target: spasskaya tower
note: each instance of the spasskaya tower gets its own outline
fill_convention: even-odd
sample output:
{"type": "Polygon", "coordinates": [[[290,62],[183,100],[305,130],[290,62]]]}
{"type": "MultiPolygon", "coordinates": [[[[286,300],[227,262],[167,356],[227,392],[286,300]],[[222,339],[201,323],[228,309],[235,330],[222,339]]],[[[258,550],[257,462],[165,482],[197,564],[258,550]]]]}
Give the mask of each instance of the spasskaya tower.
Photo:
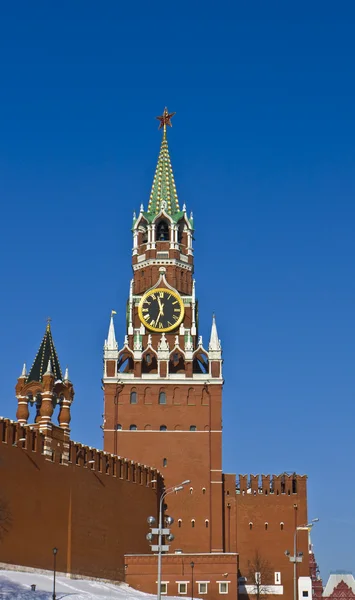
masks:
{"type": "Polygon", "coordinates": [[[195,293],[193,240],[194,226],[192,213],[188,216],[185,203],[180,207],[168,149],[167,130],[173,115],[166,110],[159,118],[163,136],[147,210],[141,204],[139,214],[133,218],[133,244],[132,257],[133,277],[130,283],[127,307],[127,327],[122,347],[117,344],[112,313],[107,340],[104,346],[104,450],[158,469],[163,474],[166,488],[187,479],[192,483],[181,493],[169,496],[167,512],[174,516],[175,522],[172,528],[176,540],[171,547],[186,552],[219,553],[224,551],[221,411],[223,383],[221,349],[214,316],[209,341],[206,347],[198,330],[197,302],[195,293]]]}

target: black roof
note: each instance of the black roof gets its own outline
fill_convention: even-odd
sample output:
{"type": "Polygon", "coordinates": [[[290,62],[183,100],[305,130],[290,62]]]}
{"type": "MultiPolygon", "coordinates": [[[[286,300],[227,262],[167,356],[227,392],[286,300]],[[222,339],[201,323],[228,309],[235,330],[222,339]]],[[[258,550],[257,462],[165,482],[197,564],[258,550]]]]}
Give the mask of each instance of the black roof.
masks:
{"type": "Polygon", "coordinates": [[[56,380],[62,380],[63,378],[57,354],[54,345],[51,332],[50,324],[48,322],[44,336],[37,354],[27,378],[27,382],[34,381],[42,382],[42,378],[47,369],[48,361],[51,360],[51,365],[54,376],[56,380]]]}

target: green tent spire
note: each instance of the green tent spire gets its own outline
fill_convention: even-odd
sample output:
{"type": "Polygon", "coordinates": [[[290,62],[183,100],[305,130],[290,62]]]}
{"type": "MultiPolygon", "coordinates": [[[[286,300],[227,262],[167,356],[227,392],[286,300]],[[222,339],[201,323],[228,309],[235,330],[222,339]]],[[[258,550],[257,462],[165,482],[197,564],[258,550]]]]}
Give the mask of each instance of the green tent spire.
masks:
{"type": "Polygon", "coordinates": [[[167,125],[171,126],[170,120],[175,113],[169,113],[166,107],[163,115],[157,118],[160,122],[160,128],[163,128],[163,136],[159,155],[148,206],[148,214],[154,217],[163,207],[169,215],[173,216],[180,212],[179,203],[169,153],[166,131],[167,125]]]}

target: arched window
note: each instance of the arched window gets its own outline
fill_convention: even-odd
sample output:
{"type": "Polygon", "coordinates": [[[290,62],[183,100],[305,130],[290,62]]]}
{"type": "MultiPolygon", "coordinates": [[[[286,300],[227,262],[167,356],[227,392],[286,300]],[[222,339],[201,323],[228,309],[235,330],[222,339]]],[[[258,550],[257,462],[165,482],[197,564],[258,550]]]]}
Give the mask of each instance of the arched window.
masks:
{"type": "Polygon", "coordinates": [[[205,527],[208,528],[209,526],[209,522],[207,518],[205,521],[205,527]]]}
{"type": "Polygon", "coordinates": [[[116,426],[116,430],[122,430],[122,425],[121,424],[117,424],[116,426]]]}
{"type": "Polygon", "coordinates": [[[202,488],[202,490],[203,496],[206,492],[206,488],[202,488]]]}
{"type": "Polygon", "coordinates": [[[180,519],[178,519],[178,527],[181,528],[182,524],[182,520],[180,519]]]}
{"type": "Polygon", "coordinates": [[[197,429],[196,425],[191,425],[190,427],[190,431],[196,431],[197,429]]]}
{"type": "Polygon", "coordinates": [[[253,526],[253,523],[251,522],[249,522],[249,530],[252,530],[253,526]]]}
{"type": "Polygon", "coordinates": [[[156,241],[169,241],[169,227],[167,222],[163,220],[158,224],[157,229],[156,241]]]}
{"type": "Polygon", "coordinates": [[[190,493],[191,496],[193,493],[193,487],[190,487],[190,491],[189,489],[190,493]]]}
{"type": "Polygon", "coordinates": [[[167,458],[163,458],[163,467],[166,467],[167,465],[167,461],[168,463],[167,458]]]}
{"type": "Polygon", "coordinates": [[[195,527],[195,519],[192,519],[191,522],[192,529],[193,528],[195,527]]]}
{"type": "Polygon", "coordinates": [[[161,425],[160,427],[160,431],[167,431],[167,426],[165,425],[161,425]]]}
{"type": "Polygon", "coordinates": [[[159,404],[166,404],[166,393],[163,391],[162,390],[159,394],[159,404]]]}
{"type": "Polygon", "coordinates": [[[283,530],[284,528],[284,524],[282,521],[280,524],[280,529],[283,530]]]}
{"type": "Polygon", "coordinates": [[[265,522],[265,530],[268,530],[268,522],[265,522]]]}
{"type": "Polygon", "coordinates": [[[130,393],[130,404],[137,404],[137,392],[133,390],[130,393]]]}
{"type": "Polygon", "coordinates": [[[137,430],[137,426],[135,424],[131,424],[130,426],[130,430],[132,431],[137,430]]]}
{"type": "Polygon", "coordinates": [[[152,361],[151,355],[148,352],[145,356],[145,358],[147,365],[150,365],[152,361]]]}

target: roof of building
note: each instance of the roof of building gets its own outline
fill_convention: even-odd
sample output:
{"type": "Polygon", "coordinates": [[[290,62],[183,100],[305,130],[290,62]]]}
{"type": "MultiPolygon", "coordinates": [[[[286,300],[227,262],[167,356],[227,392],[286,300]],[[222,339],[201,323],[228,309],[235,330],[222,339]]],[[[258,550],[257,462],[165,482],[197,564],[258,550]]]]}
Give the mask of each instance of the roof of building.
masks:
{"type": "Polygon", "coordinates": [[[323,593],[323,597],[327,597],[331,596],[337,586],[342,582],[346,584],[352,591],[355,595],[355,581],[354,577],[351,572],[345,573],[338,572],[334,573],[331,573],[329,577],[323,593]]]}
{"type": "MultiPolygon", "coordinates": [[[[171,126],[171,119],[176,113],[171,113],[165,108],[163,115],[157,118],[160,122],[160,128],[163,128],[163,135],[151,191],[147,211],[144,211],[143,204],[141,204],[140,212],[148,223],[152,223],[157,216],[163,211],[176,223],[180,221],[185,216],[192,230],[194,229],[192,212],[189,218],[186,217],[186,205],[184,204],[181,211],[177,192],[170,157],[167,138],[167,125],[171,126]]],[[[134,212],[133,221],[133,228],[138,219],[134,212]]]]}
{"type": "Polygon", "coordinates": [[[27,378],[27,382],[34,381],[41,382],[43,375],[46,371],[50,360],[51,369],[56,380],[62,380],[63,378],[58,358],[52,337],[50,324],[48,321],[46,328],[41,344],[27,378]]]}
{"type": "Polygon", "coordinates": [[[166,127],[164,126],[163,136],[162,140],[156,169],[154,177],[148,207],[148,215],[155,217],[165,205],[165,211],[174,218],[177,212],[182,217],[180,209],[174,177],[170,158],[166,131],[166,127]]]}

